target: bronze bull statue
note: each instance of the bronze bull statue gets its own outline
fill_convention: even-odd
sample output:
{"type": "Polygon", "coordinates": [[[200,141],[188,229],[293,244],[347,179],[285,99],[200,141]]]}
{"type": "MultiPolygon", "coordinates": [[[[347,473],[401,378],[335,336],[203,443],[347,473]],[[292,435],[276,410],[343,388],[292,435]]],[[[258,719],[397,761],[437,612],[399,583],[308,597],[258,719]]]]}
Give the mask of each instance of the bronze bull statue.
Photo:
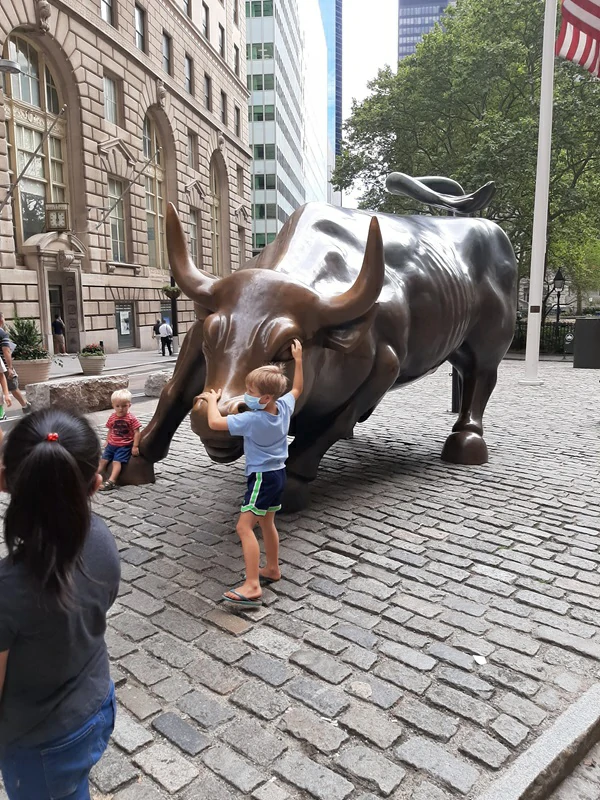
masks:
{"type": "Polygon", "coordinates": [[[165,457],[176,429],[191,410],[191,429],[199,435],[210,458],[219,463],[231,462],[242,456],[242,440],[208,429],[205,402],[196,397],[208,388],[223,389],[219,408],[224,416],[240,411],[248,372],[270,362],[286,362],[293,369],[289,345],[295,337],[303,342],[305,386],[292,421],[286,508],[301,508],[308,500],[308,484],[315,479],[321,459],[336,441],[351,436],[355,424],[367,420],[388,391],[417,380],[448,361],[463,375],[461,411],[441,454],[445,461],[474,465],[488,460],[482,425],[483,412],[496,383],[498,367],[511,342],[515,324],[517,267],[509,239],[497,225],[484,219],[386,215],[311,203],[293,213],[273,243],[235,273],[218,279],[199,270],[191,261],[181,223],[172,204],[167,210],[167,244],[172,273],[184,293],[196,303],[197,318],[186,335],[172,379],[163,390],[155,414],[140,438],[141,457],[132,461],[123,477],[129,484],[153,481],[153,463],[165,457]]]}

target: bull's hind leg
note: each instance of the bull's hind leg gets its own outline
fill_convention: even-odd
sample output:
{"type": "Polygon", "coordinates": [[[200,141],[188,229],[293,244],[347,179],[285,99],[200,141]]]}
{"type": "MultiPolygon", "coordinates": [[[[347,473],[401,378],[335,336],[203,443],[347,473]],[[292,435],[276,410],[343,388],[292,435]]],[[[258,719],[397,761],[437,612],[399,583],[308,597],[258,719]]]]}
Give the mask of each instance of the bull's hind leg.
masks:
{"type": "Polygon", "coordinates": [[[480,465],[488,462],[488,453],[487,446],[483,438],[483,425],[482,421],[484,410],[496,384],[498,366],[481,365],[467,344],[463,346],[449,358],[450,363],[460,372],[463,380],[463,387],[460,412],[452,433],[445,442],[441,457],[444,461],[466,465],[480,465]]]}
{"type": "Polygon", "coordinates": [[[196,321],[187,332],[177,360],[173,376],[163,389],[156,409],[151,421],[143,430],[140,440],[140,456],[131,459],[121,474],[120,484],[138,485],[154,482],[154,471],[153,464],[166,456],[172,439],[178,427],[192,408],[194,397],[202,392],[205,380],[205,361],[202,349],[203,331],[203,321],[196,321]]]}

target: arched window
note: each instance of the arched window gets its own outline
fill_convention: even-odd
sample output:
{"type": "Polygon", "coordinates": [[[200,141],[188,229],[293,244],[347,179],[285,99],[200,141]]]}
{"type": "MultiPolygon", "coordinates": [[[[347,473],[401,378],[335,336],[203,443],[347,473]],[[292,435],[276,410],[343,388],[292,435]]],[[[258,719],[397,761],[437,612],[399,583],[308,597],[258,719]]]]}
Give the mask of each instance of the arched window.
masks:
{"type": "Polygon", "coordinates": [[[210,205],[211,239],[212,271],[215,275],[221,274],[221,262],[220,251],[221,243],[220,239],[221,229],[221,193],[218,169],[215,157],[212,157],[210,167],[210,205]]]}
{"type": "MultiPolygon", "coordinates": [[[[61,104],[58,88],[42,53],[27,40],[17,36],[10,36],[4,48],[4,57],[17,61],[22,70],[21,74],[5,76],[4,85],[10,182],[13,183],[42,140],[45,132],[49,129],[60,110],[61,104]]],[[[66,148],[66,123],[60,120],[28,168],[13,196],[13,215],[17,246],[33,235],[43,232],[45,225],[45,208],[47,202],[65,202],[67,198],[67,180],[64,160],[66,148]]]]}
{"type": "Polygon", "coordinates": [[[165,246],[165,220],[164,195],[165,177],[160,139],[155,124],[151,118],[146,115],[143,126],[143,150],[145,159],[153,159],[144,171],[145,181],[146,209],[149,264],[150,268],[166,269],[167,264],[165,246]]]}

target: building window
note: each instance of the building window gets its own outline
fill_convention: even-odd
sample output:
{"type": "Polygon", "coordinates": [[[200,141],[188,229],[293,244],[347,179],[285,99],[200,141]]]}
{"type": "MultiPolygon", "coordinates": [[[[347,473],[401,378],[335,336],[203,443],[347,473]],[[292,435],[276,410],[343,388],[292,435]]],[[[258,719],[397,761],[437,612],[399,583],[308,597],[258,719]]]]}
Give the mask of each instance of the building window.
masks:
{"type": "Polygon", "coordinates": [[[146,23],[145,16],[146,18],[145,10],[137,4],[135,6],[135,45],[141,50],[145,52],[146,50],[146,31],[145,27],[146,23]]]}
{"type": "Polygon", "coordinates": [[[224,60],[226,55],[225,36],[225,30],[223,26],[219,24],[219,54],[224,60]]]}
{"type": "Polygon", "coordinates": [[[276,189],[276,178],[275,174],[268,173],[270,174],[258,174],[254,176],[254,189],[260,190],[269,189],[276,189]]]}
{"type": "Polygon", "coordinates": [[[236,171],[237,183],[237,193],[243,197],[244,191],[244,170],[242,166],[238,166],[236,171]]]}
{"type": "Polygon", "coordinates": [[[240,73],[240,53],[238,45],[234,45],[234,70],[235,74],[239,77],[240,73]]]}
{"type": "Polygon", "coordinates": [[[204,78],[205,106],[207,110],[212,111],[212,81],[209,75],[205,73],[204,78]]]}
{"type": "Polygon", "coordinates": [[[188,93],[193,94],[194,92],[194,87],[193,83],[194,79],[193,75],[194,71],[193,66],[193,59],[187,54],[184,61],[184,84],[185,88],[188,93]]]}
{"type": "Polygon", "coordinates": [[[234,113],[234,132],[237,137],[241,137],[241,112],[239,107],[235,106],[234,113]]]}
{"type": "Polygon", "coordinates": [[[163,32],[162,39],[162,63],[163,69],[167,74],[172,75],[172,38],[165,32],[163,32]]]}
{"type": "MultiPolygon", "coordinates": [[[[48,129],[59,112],[61,104],[58,89],[41,53],[25,39],[11,35],[6,43],[3,56],[19,63],[22,73],[5,79],[5,104],[8,113],[5,122],[8,153],[9,182],[13,182],[41,142],[44,130],[48,129]]],[[[14,192],[12,202],[15,237],[18,247],[31,236],[44,231],[46,202],[67,202],[67,183],[65,161],[66,139],[66,123],[61,120],[35,157],[14,192]]]]}
{"type": "Polygon", "coordinates": [[[265,106],[261,105],[249,106],[248,113],[248,118],[250,122],[273,121],[275,117],[274,112],[274,105],[270,104],[265,106]]]}
{"type": "Polygon", "coordinates": [[[273,16],[273,0],[250,0],[250,2],[246,2],[246,16],[249,17],[273,16]]]}
{"type": "Polygon", "coordinates": [[[265,159],[270,160],[275,159],[275,144],[266,144],[264,145],[254,145],[254,158],[257,160],[261,160],[265,159]]]}
{"type": "Polygon", "coordinates": [[[197,134],[188,129],[187,138],[187,147],[188,151],[187,156],[187,164],[196,171],[198,168],[198,138],[197,134]]]}
{"type": "Polygon", "coordinates": [[[268,73],[264,74],[247,75],[247,83],[248,89],[257,91],[264,90],[274,90],[274,73],[268,73]]]}
{"type": "Polygon", "coordinates": [[[104,99],[105,119],[113,124],[118,125],[119,123],[118,85],[117,80],[107,75],[104,75],[104,99]]]}
{"type": "Polygon", "coordinates": [[[154,122],[146,115],[143,126],[143,147],[145,159],[153,159],[144,171],[145,179],[145,197],[149,267],[162,270],[166,267],[165,244],[164,191],[165,176],[162,161],[159,136],[154,122]]]}
{"type": "Polygon", "coordinates": [[[127,262],[125,223],[125,214],[123,194],[125,188],[123,182],[109,177],[108,182],[108,198],[109,208],[114,207],[110,212],[109,217],[112,253],[111,257],[114,262],[127,262]]]}
{"type": "Polygon", "coordinates": [[[227,96],[225,92],[221,90],[221,120],[224,125],[227,125],[228,120],[227,103],[227,96]]]}
{"type": "Polygon", "coordinates": [[[206,3],[202,2],[202,32],[206,39],[210,42],[210,16],[209,9],[206,3]]]}
{"type": "Polygon", "coordinates": [[[101,18],[109,24],[114,26],[114,17],[113,0],[100,0],[101,18]]]}
{"type": "Polygon", "coordinates": [[[183,0],[183,10],[186,15],[191,18],[192,16],[192,0],[183,0]]]}
{"type": "Polygon", "coordinates": [[[190,223],[189,240],[190,254],[193,262],[197,265],[201,265],[201,239],[199,238],[201,233],[200,216],[200,211],[191,207],[190,212],[190,223]]]}
{"type": "Polygon", "coordinates": [[[235,25],[239,25],[239,0],[233,0],[233,20],[235,25]]]}
{"type": "Polygon", "coordinates": [[[277,219],[277,206],[273,202],[268,204],[253,204],[252,209],[252,218],[261,220],[266,219],[277,219]]]}
{"type": "Polygon", "coordinates": [[[247,44],[247,58],[255,60],[270,59],[274,57],[274,46],[272,42],[263,43],[247,44]]]}

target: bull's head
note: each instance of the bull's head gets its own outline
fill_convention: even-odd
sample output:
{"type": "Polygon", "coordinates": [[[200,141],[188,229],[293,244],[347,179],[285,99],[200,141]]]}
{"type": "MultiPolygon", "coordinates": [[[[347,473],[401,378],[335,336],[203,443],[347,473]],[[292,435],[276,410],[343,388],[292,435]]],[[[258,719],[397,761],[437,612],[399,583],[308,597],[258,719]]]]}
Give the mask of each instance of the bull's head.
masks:
{"type": "MultiPolygon", "coordinates": [[[[170,203],[167,210],[167,242],[170,265],[176,281],[186,295],[195,302],[197,315],[203,323],[203,348],[206,361],[205,389],[222,389],[220,408],[222,415],[242,411],[246,375],[255,368],[273,362],[285,362],[289,367],[288,377],[293,379],[293,363],[289,346],[297,337],[304,345],[305,389],[297,407],[302,408],[310,394],[315,378],[323,364],[324,348],[347,352],[356,348],[369,330],[377,309],[376,304],[384,282],[384,252],[378,221],[372,217],[362,266],[355,283],[342,294],[324,297],[286,273],[264,267],[243,269],[223,278],[217,278],[200,271],[191,260],[184,232],[174,206],[170,203]]],[[[230,462],[242,454],[241,442],[225,433],[211,431],[206,420],[207,403],[197,399],[191,414],[192,429],[200,436],[210,457],[215,461],[230,462]]]]}

